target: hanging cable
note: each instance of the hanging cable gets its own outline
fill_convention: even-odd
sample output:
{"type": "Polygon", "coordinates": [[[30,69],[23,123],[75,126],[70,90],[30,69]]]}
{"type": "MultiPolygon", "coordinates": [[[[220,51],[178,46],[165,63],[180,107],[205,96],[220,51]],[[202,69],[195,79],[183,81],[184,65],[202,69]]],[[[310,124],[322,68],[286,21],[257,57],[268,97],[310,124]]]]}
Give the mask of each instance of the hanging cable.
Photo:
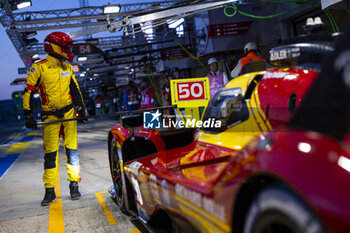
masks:
{"type": "Polygon", "coordinates": [[[224,8],[224,14],[228,17],[232,17],[236,15],[238,13],[245,16],[258,19],[267,19],[277,17],[288,13],[305,6],[311,5],[311,3],[306,3],[292,8],[288,10],[276,14],[265,16],[259,16],[250,14],[237,9],[239,8],[234,4],[229,5],[224,8]],[[233,9],[235,11],[231,14],[227,13],[228,8],[229,9],[233,9]]]}
{"type": "Polygon", "coordinates": [[[190,53],[181,43],[176,40],[174,40],[186,53],[198,63],[209,73],[209,71],[205,65],[203,65],[203,64],[198,57],[195,56],[190,53]]]}
{"type": "Polygon", "coordinates": [[[324,10],[324,12],[328,19],[332,28],[333,32],[336,32],[336,29],[332,19],[331,18],[329,14],[328,10],[324,10]]]}
{"type": "Polygon", "coordinates": [[[145,67],[143,70],[145,70],[147,72],[148,76],[149,79],[151,84],[154,89],[156,96],[157,101],[159,104],[162,103],[161,99],[156,88],[156,86],[155,82],[154,77],[151,70],[147,65],[145,62],[143,63],[145,67]]]}
{"type": "Polygon", "coordinates": [[[324,11],[330,22],[333,30],[333,32],[339,32],[339,28],[335,20],[335,19],[332,14],[329,10],[324,10],[324,11]]]}
{"type": "Polygon", "coordinates": [[[337,23],[332,13],[332,12],[329,11],[329,13],[331,17],[332,18],[337,31],[338,33],[340,31],[337,23]]]}

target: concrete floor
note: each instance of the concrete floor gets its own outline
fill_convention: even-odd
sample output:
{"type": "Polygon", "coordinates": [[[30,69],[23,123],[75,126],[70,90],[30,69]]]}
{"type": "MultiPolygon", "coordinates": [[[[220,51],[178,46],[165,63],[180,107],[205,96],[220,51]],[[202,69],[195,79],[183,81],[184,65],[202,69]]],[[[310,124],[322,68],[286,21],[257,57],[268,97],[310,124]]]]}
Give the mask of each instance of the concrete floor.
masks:
{"type": "Polygon", "coordinates": [[[42,179],[44,162],[41,130],[23,130],[16,135],[5,145],[0,145],[0,157],[12,153],[20,153],[18,158],[0,179],[0,232],[51,232],[117,232],[124,233],[145,231],[141,228],[137,228],[137,221],[121,213],[118,207],[113,201],[107,191],[112,184],[110,176],[107,152],[107,131],[116,123],[112,121],[91,121],[86,124],[78,124],[78,139],[82,181],[80,187],[82,198],[76,201],[70,200],[66,169],[66,158],[62,146],[60,148],[59,163],[60,183],[59,187],[61,195],[50,207],[41,207],[40,203],[44,195],[44,188],[42,179]],[[34,136],[32,141],[24,143],[22,139],[29,135],[34,136]]]}

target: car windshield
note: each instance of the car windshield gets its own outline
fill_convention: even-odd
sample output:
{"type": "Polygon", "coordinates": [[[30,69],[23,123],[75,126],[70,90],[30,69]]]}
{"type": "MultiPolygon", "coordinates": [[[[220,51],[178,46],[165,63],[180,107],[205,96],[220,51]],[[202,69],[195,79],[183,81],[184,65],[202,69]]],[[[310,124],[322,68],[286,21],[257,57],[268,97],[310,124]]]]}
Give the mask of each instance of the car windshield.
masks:
{"type": "Polygon", "coordinates": [[[243,122],[248,119],[249,115],[249,110],[248,112],[247,106],[243,98],[242,88],[231,88],[229,89],[222,89],[217,92],[212,98],[209,103],[206,111],[204,115],[204,121],[210,118],[212,119],[221,121],[221,128],[205,128],[204,131],[207,132],[221,132],[243,122]]]}

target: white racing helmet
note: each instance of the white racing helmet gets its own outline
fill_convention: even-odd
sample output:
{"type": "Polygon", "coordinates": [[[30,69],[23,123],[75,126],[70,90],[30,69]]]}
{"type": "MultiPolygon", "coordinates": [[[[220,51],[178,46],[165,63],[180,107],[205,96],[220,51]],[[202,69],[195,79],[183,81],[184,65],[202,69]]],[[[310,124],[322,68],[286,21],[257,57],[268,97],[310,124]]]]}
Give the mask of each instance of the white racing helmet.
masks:
{"type": "Polygon", "coordinates": [[[252,42],[248,42],[245,46],[244,49],[244,53],[247,54],[252,51],[257,51],[257,47],[256,43],[252,42]]]}
{"type": "Polygon", "coordinates": [[[218,63],[217,59],[215,58],[210,58],[208,61],[208,65],[212,64],[213,63],[218,63]]]}

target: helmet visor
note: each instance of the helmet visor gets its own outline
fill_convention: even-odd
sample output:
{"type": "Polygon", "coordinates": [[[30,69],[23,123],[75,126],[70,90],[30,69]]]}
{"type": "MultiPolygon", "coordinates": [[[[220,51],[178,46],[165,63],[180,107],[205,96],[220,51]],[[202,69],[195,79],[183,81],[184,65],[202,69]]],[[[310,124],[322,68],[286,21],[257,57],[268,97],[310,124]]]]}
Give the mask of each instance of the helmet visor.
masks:
{"type": "Polygon", "coordinates": [[[71,53],[73,52],[73,44],[71,43],[69,44],[68,44],[65,46],[64,47],[66,50],[67,51],[71,53]]]}

